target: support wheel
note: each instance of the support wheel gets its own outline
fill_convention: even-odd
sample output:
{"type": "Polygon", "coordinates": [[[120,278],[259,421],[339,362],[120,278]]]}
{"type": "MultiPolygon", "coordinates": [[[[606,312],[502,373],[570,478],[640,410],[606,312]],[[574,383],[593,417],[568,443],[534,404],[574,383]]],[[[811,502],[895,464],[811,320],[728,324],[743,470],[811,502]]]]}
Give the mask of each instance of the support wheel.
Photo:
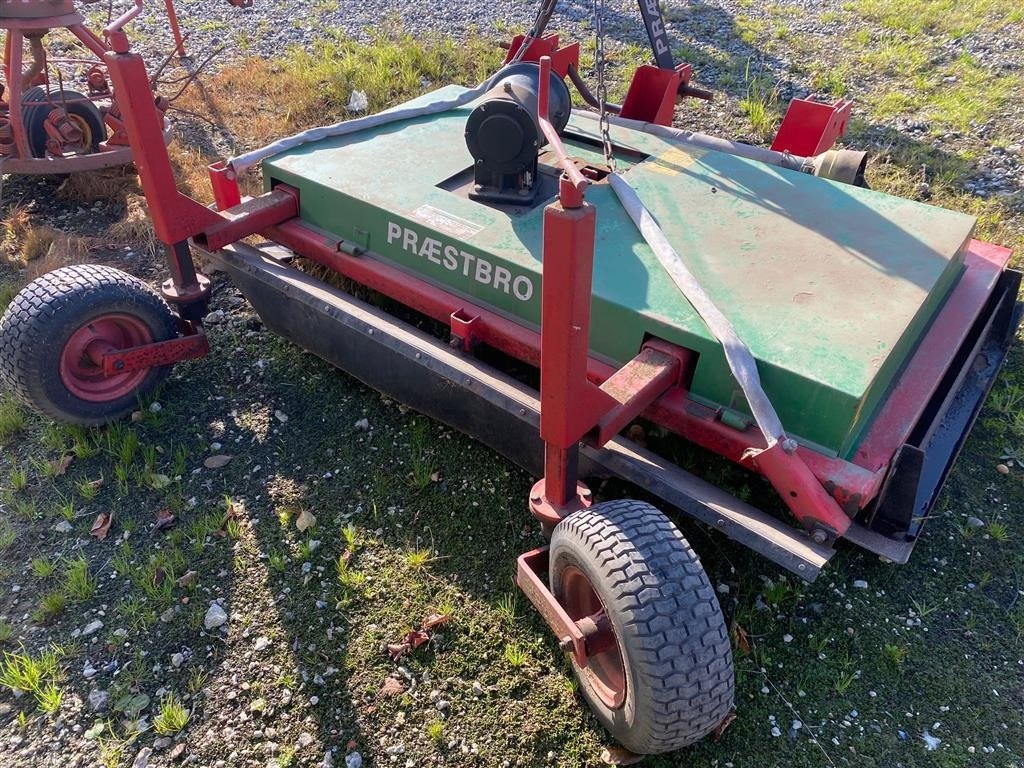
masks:
{"type": "Polygon", "coordinates": [[[37,86],[26,91],[22,97],[22,103],[35,103],[24,108],[23,120],[29,143],[33,156],[37,158],[47,157],[46,147],[48,139],[46,128],[47,117],[54,108],[64,107],[70,121],[80,130],[82,138],[78,145],[67,148],[77,154],[91,154],[98,151],[100,142],[106,139],[106,130],[103,117],[98,107],[83,94],[72,90],[56,90],[48,92],[43,88],[37,86]]]}
{"type": "Polygon", "coordinates": [[[714,591],[695,553],[672,522],[649,503],[617,499],[574,513],[556,525],[551,539],[549,574],[552,591],[573,620],[592,629],[586,633],[590,655],[585,669],[572,662],[583,696],[606,729],[625,747],[639,754],[669,752],[689,745],[708,735],[732,710],[734,691],[733,663],[727,628],[714,591]]]}
{"type": "Polygon", "coordinates": [[[18,294],[0,318],[0,381],[28,406],[59,422],[96,425],[119,419],[137,407],[138,399],[153,391],[166,376],[171,366],[163,366],[104,377],[100,360],[107,352],[173,339],[178,335],[176,319],[163,299],[137,278],[108,266],[80,265],[61,268],[37,278],[18,294]]]}

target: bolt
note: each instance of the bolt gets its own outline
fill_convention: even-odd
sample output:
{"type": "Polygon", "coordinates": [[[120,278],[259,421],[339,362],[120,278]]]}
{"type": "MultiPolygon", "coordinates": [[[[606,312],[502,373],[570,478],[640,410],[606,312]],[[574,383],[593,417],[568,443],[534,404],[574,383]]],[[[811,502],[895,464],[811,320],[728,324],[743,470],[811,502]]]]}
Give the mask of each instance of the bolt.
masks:
{"type": "Polygon", "coordinates": [[[826,542],[828,538],[828,533],[822,529],[814,529],[811,536],[813,541],[818,544],[822,544],[826,542]]]}
{"type": "Polygon", "coordinates": [[[119,360],[114,362],[114,368],[117,370],[122,370],[126,367],[124,361],[119,360]]]}
{"type": "Polygon", "coordinates": [[[797,441],[791,438],[787,438],[783,441],[782,445],[784,452],[788,454],[792,454],[796,452],[798,445],[797,441]]]}
{"type": "Polygon", "coordinates": [[[530,502],[536,505],[540,505],[541,504],[543,500],[541,496],[537,495],[531,497],[530,502]]]}

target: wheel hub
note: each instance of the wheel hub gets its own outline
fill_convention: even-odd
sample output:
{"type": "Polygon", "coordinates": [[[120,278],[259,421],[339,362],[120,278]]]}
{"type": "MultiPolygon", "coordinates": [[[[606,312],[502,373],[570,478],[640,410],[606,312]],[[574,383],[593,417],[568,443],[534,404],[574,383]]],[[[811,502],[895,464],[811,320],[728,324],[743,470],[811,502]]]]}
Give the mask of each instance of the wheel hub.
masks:
{"type": "Polygon", "coordinates": [[[586,575],[578,567],[571,565],[566,567],[561,576],[561,601],[566,612],[579,628],[584,636],[587,650],[587,666],[580,669],[580,673],[588,677],[595,693],[608,708],[618,709],[625,703],[627,688],[625,669],[621,647],[604,605],[586,575]]]}
{"type": "Polygon", "coordinates": [[[93,319],[76,330],[67,341],[61,354],[59,366],[62,382],[73,395],[89,402],[110,402],[131,394],[142,384],[148,373],[148,368],[110,376],[104,374],[102,361],[104,354],[148,344],[153,341],[151,332],[140,319],[126,314],[110,314],[93,319]]]}

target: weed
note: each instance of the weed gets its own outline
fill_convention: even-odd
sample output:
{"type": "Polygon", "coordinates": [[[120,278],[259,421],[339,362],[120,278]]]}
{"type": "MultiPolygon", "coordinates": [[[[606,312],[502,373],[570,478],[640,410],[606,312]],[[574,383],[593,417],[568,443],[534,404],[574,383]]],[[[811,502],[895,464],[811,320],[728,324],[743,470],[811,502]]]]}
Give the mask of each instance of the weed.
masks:
{"type": "Polygon", "coordinates": [[[58,494],[58,501],[56,509],[58,515],[68,522],[72,522],[75,517],[76,511],[73,497],[68,497],[58,494]]]}
{"type": "Polygon", "coordinates": [[[13,635],[13,626],[6,621],[0,620],[0,644],[6,643],[13,635]]]}
{"type": "Polygon", "coordinates": [[[101,474],[100,478],[95,480],[83,479],[76,483],[76,491],[84,500],[89,501],[95,498],[98,494],[103,482],[103,478],[101,474]]]}
{"type": "Polygon", "coordinates": [[[16,493],[20,493],[26,489],[28,484],[28,473],[12,462],[12,465],[9,474],[8,485],[10,489],[16,493]]]}
{"type": "Polygon", "coordinates": [[[444,736],[444,726],[442,721],[438,720],[434,720],[428,724],[425,730],[426,734],[430,740],[437,744],[442,743],[444,736]]]}
{"type": "Polygon", "coordinates": [[[886,644],[883,648],[883,658],[888,665],[894,668],[899,668],[904,662],[909,652],[907,647],[892,644],[886,644]]]}
{"type": "Polygon", "coordinates": [[[772,135],[778,119],[778,91],[762,74],[751,77],[749,60],[745,69],[746,95],[740,102],[740,107],[749,120],[753,133],[763,140],[772,135]]]}
{"type": "Polygon", "coordinates": [[[512,667],[517,668],[524,666],[528,660],[528,654],[515,643],[510,643],[505,646],[504,652],[504,656],[506,660],[512,667]]]}
{"type": "Polygon", "coordinates": [[[63,584],[63,591],[69,599],[75,602],[81,602],[90,598],[95,592],[97,588],[97,579],[90,574],[88,562],[84,557],[80,556],[66,563],[63,584]]]}
{"type": "Polygon", "coordinates": [[[236,519],[233,518],[228,520],[225,527],[225,531],[230,539],[236,540],[240,538],[242,533],[242,528],[240,522],[236,519]]]}
{"type": "Polygon", "coordinates": [[[35,557],[30,564],[30,568],[34,576],[39,579],[46,579],[52,576],[56,570],[56,562],[51,559],[43,557],[35,557]]]}
{"type": "Polygon", "coordinates": [[[22,730],[26,730],[29,724],[28,717],[27,713],[23,710],[20,710],[16,718],[16,723],[18,727],[22,730]]]}
{"type": "Polygon", "coordinates": [[[112,558],[112,564],[115,571],[120,577],[127,577],[131,575],[133,569],[134,549],[129,541],[124,541],[119,547],[117,551],[112,558]]]}
{"type": "Polygon", "coordinates": [[[13,528],[6,520],[0,519],[0,550],[6,550],[13,544],[17,537],[17,535],[13,528]]]}
{"type": "Polygon", "coordinates": [[[936,611],[939,605],[930,605],[923,600],[919,601],[915,598],[911,597],[911,602],[918,617],[925,618],[936,611]]]}
{"type": "Polygon", "coordinates": [[[1007,526],[1000,520],[991,520],[986,526],[986,531],[993,540],[1000,543],[1006,542],[1009,538],[1009,532],[1007,526]]]}
{"type": "Polygon", "coordinates": [[[350,553],[355,553],[357,546],[358,540],[356,527],[352,523],[348,523],[341,531],[345,547],[350,553]]]}
{"type": "Polygon", "coordinates": [[[277,759],[278,768],[291,768],[294,764],[297,749],[293,746],[282,750],[281,753],[277,759]]]}
{"type": "Polygon", "coordinates": [[[858,676],[858,672],[855,670],[848,672],[840,672],[835,681],[833,686],[836,694],[843,695],[847,691],[858,676]]]}
{"type": "Polygon", "coordinates": [[[402,559],[405,565],[412,570],[417,571],[425,569],[428,564],[434,560],[433,554],[430,550],[418,548],[407,552],[402,555],[402,559]]]}
{"type": "Polygon", "coordinates": [[[287,565],[287,557],[283,554],[279,552],[274,552],[268,556],[268,565],[275,571],[282,574],[285,570],[287,565]]]}
{"type": "Polygon", "coordinates": [[[365,583],[366,579],[365,574],[356,571],[350,568],[348,560],[344,556],[340,556],[336,562],[337,579],[345,592],[347,598],[351,593],[360,591],[365,583]]]}
{"type": "Polygon", "coordinates": [[[175,693],[171,692],[161,699],[158,711],[153,720],[153,725],[155,732],[161,735],[173,735],[178,733],[186,727],[191,717],[191,712],[186,709],[181,700],[175,693]]]}
{"type": "Polygon", "coordinates": [[[0,445],[4,445],[25,428],[25,414],[18,402],[10,395],[4,395],[0,400],[0,445]]]}
{"type": "Polygon", "coordinates": [[[33,620],[41,624],[50,622],[58,616],[65,610],[67,603],[67,597],[63,591],[55,590],[47,593],[43,596],[38,607],[33,611],[32,616],[33,620]]]}
{"type": "Polygon", "coordinates": [[[516,594],[512,592],[507,592],[498,600],[497,609],[502,618],[511,623],[515,621],[518,616],[518,599],[516,594]]]}
{"type": "Polygon", "coordinates": [[[35,499],[30,497],[19,497],[14,500],[13,505],[14,510],[19,516],[28,521],[34,520],[38,514],[37,505],[35,499]]]}
{"type": "Polygon", "coordinates": [[[65,691],[51,682],[47,684],[36,692],[36,697],[39,708],[46,714],[51,716],[57,713],[60,709],[63,701],[65,691]]]}
{"type": "Polygon", "coordinates": [[[204,689],[209,680],[210,675],[209,671],[198,667],[192,669],[186,685],[186,689],[191,696],[196,696],[204,689]]]}

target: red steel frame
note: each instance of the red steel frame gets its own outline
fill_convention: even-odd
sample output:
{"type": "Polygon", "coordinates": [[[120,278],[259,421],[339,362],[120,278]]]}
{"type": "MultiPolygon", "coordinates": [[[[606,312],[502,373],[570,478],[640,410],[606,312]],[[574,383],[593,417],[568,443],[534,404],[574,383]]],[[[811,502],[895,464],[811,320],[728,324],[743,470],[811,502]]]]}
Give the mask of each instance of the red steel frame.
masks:
{"type": "Polygon", "coordinates": [[[697,357],[693,352],[652,339],[629,364],[618,370],[589,356],[588,337],[595,211],[583,199],[587,183],[572,167],[560,182],[560,198],[544,212],[544,260],[541,332],[525,327],[401,270],[307,224],[299,217],[298,191],[283,185],[255,199],[242,200],[233,173],[221,163],[211,167],[211,179],[219,211],[207,207],[179,192],[161,135],[161,118],[151,99],[145,66],[119,30],[109,35],[112,50],[105,58],[115,86],[125,95],[124,120],[132,147],[138,147],[136,162],[158,238],[167,245],[171,276],[162,290],[187,321],[201,318],[205,312],[208,282],[195,272],[188,246],[189,239],[214,249],[257,233],[323,266],[448,326],[466,350],[483,343],[541,370],[541,436],[546,444],[545,477],[531,493],[531,508],[547,527],[567,512],[590,503],[589,492],[576,481],[575,468],[580,439],[601,445],[637,415],[771,479],[802,524],[828,538],[843,532],[842,524],[878,495],[894,454],[906,439],[972,320],[978,316],[1011,251],[975,240],[969,244],[964,275],[879,413],[855,458],[848,462],[800,445],[792,455],[766,449],[762,438],[752,427],[742,431],[724,423],[719,412],[693,400],[686,389],[697,357]]]}

